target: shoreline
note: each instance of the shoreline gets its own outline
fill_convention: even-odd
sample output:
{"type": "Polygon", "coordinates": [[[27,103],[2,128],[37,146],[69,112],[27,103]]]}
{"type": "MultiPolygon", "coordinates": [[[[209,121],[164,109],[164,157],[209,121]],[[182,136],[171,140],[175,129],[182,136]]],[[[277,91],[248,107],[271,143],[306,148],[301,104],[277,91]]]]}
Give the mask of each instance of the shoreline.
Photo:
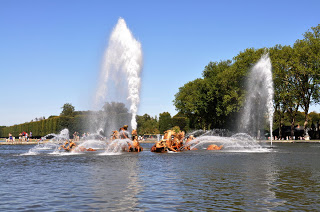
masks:
{"type": "MultiPolygon", "coordinates": [[[[38,139],[31,139],[30,141],[26,142],[27,141],[21,142],[22,141],[7,142],[4,140],[0,140],[0,145],[36,145],[40,143],[41,144],[47,143],[50,140],[46,140],[39,142],[38,139]]],[[[320,140],[273,140],[272,143],[320,143],[320,140]]],[[[144,141],[140,141],[141,144],[150,143],[155,143],[158,141],[154,140],[146,140],[144,141]]],[[[270,140],[259,140],[258,143],[271,143],[270,140]]]]}
{"type": "MultiPolygon", "coordinates": [[[[272,143],[320,143],[320,140],[272,140],[272,143]]],[[[266,140],[264,141],[259,141],[262,143],[271,143],[270,140],[266,140]]]]}
{"type": "MultiPolygon", "coordinates": [[[[21,142],[23,141],[6,142],[5,139],[1,139],[0,141],[0,145],[36,145],[40,143],[41,144],[43,144],[49,142],[49,140],[44,140],[40,142],[38,140],[40,139],[31,139],[27,142],[28,141],[25,141],[21,142]]],[[[158,141],[154,140],[147,140],[143,141],[140,141],[140,143],[155,143],[158,141]]],[[[76,143],[78,142],[77,140],[76,143]]]]}

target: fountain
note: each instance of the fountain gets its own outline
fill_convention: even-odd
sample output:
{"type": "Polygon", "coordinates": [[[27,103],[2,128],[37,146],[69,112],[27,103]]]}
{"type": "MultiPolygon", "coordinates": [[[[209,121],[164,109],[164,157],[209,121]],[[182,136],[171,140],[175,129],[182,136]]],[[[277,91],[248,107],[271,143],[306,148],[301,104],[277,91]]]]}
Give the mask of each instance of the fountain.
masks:
{"type": "Polygon", "coordinates": [[[107,144],[102,138],[99,134],[92,134],[84,138],[77,142],[77,147],[76,145],[75,151],[68,153],[63,151],[58,148],[65,143],[67,141],[69,141],[69,131],[68,129],[64,129],[58,134],[54,134],[52,133],[45,136],[41,138],[37,145],[33,147],[26,153],[22,154],[23,155],[37,155],[42,153],[46,153],[56,155],[77,154],[82,153],[81,148],[85,148],[86,149],[91,148],[95,150],[99,150],[103,149],[103,150],[107,148],[107,144]]]}
{"type": "MultiPolygon", "coordinates": [[[[101,149],[105,149],[105,153],[117,153],[133,145],[131,139],[117,139],[106,143],[112,131],[128,123],[127,115],[131,115],[131,129],[137,129],[136,116],[139,104],[140,84],[141,82],[140,75],[142,68],[142,55],[141,44],[135,39],[125,23],[124,19],[120,18],[117,23],[110,36],[108,47],[105,52],[98,85],[93,106],[97,109],[103,104],[103,111],[99,110],[94,112],[96,114],[91,116],[92,119],[90,123],[93,129],[91,135],[83,141],[79,142],[78,147],[101,149]]],[[[263,129],[266,113],[270,124],[271,140],[272,138],[273,104],[273,85],[271,68],[271,61],[267,52],[261,58],[253,67],[250,72],[247,82],[247,92],[245,104],[240,124],[240,133],[234,135],[230,137],[230,132],[225,130],[217,129],[206,131],[199,130],[193,133],[197,138],[184,146],[190,146],[191,149],[200,148],[204,145],[212,143],[223,145],[226,150],[240,150],[247,151],[248,149],[260,151],[262,147],[256,140],[261,138],[261,130],[263,129]]],[[[65,130],[58,135],[52,134],[46,136],[52,136],[55,138],[43,146],[39,145],[28,152],[35,152],[40,149],[47,148],[57,150],[62,140],[69,140],[69,133],[65,130]]]]}
{"type": "MultiPolygon", "coordinates": [[[[124,19],[120,17],[110,36],[107,48],[104,55],[96,95],[95,93],[94,106],[95,110],[90,117],[89,123],[92,132],[82,140],[78,142],[75,152],[81,148],[105,149],[107,153],[108,151],[113,153],[121,151],[123,148],[127,148],[129,144],[133,145],[131,140],[127,139],[123,140],[118,139],[109,143],[105,142],[108,140],[112,130],[116,130],[120,127],[131,122],[129,129],[137,129],[136,117],[140,98],[140,90],[141,80],[140,76],[142,68],[142,54],[141,43],[134,38],[131,32],[128,28],[124,19]],[[103,111],[100,110],[103,105],[103,111]]],[[[59,134],[49,134],[40,140],[51,139],[43,144],[40,143],[31,149],[25,154],[37,154],[42,150],[50,150],[54,149],[54,154],[59,152],[59,146],[69,139],[69,131],[66,129],[59,134]]]]}
{"type": "Polygon", "coordinates": [[[58,134],[51,133],[41,138],[37,145],[31,148],[27,153],[23,154],[24,155],[36,155],[43,151],[47,151],[54,150],[54,152],[56,152],[59,146],[69,139],[69,131],[68,129],[64,129],[58,134]],[[45,139],[49,139],[49,141],[44,143],[41,143],[41,141],[47,140],[45,139]]]}
{"type": "Polygon", "coordinates": [[[128,139],[115,139],[109,143],[107,148],[105,152],[100,155],[105,155],[119,153],[123,150],[128,150],[129,148],[129,143],[132,147],[133,145],[133,144],[132,140],[128,139]]]}
{"type": "Polygon", "coordinates": [[[273,97],[274,93],[272,75],[272,68],[270,59],[268,53],[265,53],[261,58],[252,68],[247,82],[247,94],[244,109],[241,120],[240,126],[240,130],[258,139],[262,138],[261,131],[264,127],[265,117],[267,113],[267,115],[270,127],[270,132],[271,144],[272,146],[272,133],[273,115],[274,111],[273,106],[273,97]]]}
{"type": "Polygon", "coordinates": [[[273,96],[274,92],[273,88],[272,71],[271,62],[268,53],[261,56],[261,58],[253,67],[250,72],[247,82],[247,92],[245,104],[242,116],[240,122],[240,132],[230,137],[223,137],[229,132],[216,130],[206,131],[198,130],[190,134],[197,136],[197,138],[185,145],[192,147],[190,149],[200,148],[205,145],[212,143],[223,145],[225,150],[244,151],[252,150],[257,151],[265,151],[265,149],[255,140],[262,138],[261,132],[264,127],[265,119],[267,115],[270,126],[270,131],[271,145],[272,147],[272,140],[273,108],[273,96]]]}
{"type": "Polygon", "coordinates": [[[227,151],[234,152],[264,152],[269,151],[266,149],[262,147],[257,141],[247,134],[245,133],[238,133],[230,137],[214,136],[213,135],[207,136],[209,135],[200,136],[188,143],[187,146],[191,146],[190,147],[191,150],[196,149],[206,149],[206,146],[211,145],[209,144],[223,145],[223,150],[229,152],[227,151]]]}
{"type": "MultiPolygon", "coordinates": [[[[136,129],[137,127],[136,117],[140,98],[140,90],[141,80],[140,76],[142,68],[142,54],[141,43],[134,38],[131,32],[128,28],[124,19],[120,17],[110,36],[108,46],[105,52],[102,65],[98,86],[95,96],[94,103],[94,107],[96,110],[101,108],[101,106],[107,102],[122,102],[129,110],[130,114],[126,111],[121,112],[131,116],[131,125],[130,129],[136,129]]],[[[101,117],[99,113],[100,119],[97,123],[98,117],[94,115],[93,128],[103,128],[103,130],[108,136],[111,131],[119,128],[124,123],[119,123],[119,114],[112,113],[105,108],[105,113],[101,117]]],[[[125,117],[123,122],[128,121],[125,117]]]]}

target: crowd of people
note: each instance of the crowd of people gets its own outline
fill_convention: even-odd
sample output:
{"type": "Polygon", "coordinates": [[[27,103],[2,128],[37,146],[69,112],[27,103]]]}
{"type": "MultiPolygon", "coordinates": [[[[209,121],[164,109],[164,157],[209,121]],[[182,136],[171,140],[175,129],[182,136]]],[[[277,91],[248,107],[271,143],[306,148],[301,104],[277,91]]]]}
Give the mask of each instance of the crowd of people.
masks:
{"type": "MultiPolygon", "coordinates": [[[[29,134],[24,131],[20,133],[19,134],[19,140],[17,141],[22,142],[28,142],[32,137],[32,132],[29,133],[29,134]]],[[[8,135],[8,139],[6,139],[6,142],[15,142],[16,140],[14,136],[10,133],[8,135]]]]}

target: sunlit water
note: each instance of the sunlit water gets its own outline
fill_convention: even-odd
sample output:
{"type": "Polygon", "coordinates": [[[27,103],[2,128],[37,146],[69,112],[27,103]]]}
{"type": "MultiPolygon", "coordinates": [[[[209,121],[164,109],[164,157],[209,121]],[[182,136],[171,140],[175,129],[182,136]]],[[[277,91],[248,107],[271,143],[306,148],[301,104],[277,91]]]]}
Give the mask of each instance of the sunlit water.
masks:
{"type": "Polygon", "coordinates": [[[23,145],[11,146],[0,146],[0,186],[0,207],[2,211],[140,211],[216,211],[220,210],[269,211],[315,211],[319,210],[320,200],[319,196],[320,190],[320,144],[275,144],[273,149],[263,152],[207,151],[203,150],[183,152],[174,154],[159,154],[148,151],[152,144],[142,144],[146,151],[139,153],[107,153],[103,150],[75,154],[65,153],[57,153],[42,151],[35,155],[24,155],[31,147],[23,145]]]}

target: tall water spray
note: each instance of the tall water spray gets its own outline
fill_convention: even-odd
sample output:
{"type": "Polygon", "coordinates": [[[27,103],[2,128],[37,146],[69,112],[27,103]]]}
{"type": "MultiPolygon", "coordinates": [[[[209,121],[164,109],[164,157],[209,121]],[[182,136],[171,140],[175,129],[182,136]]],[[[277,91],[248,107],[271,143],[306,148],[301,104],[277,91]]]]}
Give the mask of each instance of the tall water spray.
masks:
{"type": "Polygon", "coordinates": [[[272,144],[272,135],[273,115],[274,111],[273,104],[273,98],[274,92],[272,76],[272,67],[270,58],[268,53],[261,56],[261,58],[254,66],[251,70],[247,83],[247,93],[244,110],[241,121],[241,130],[254,136],[260,139],[261,135],[260,133],[264,126],[265,116],[267,115],[270,126],[270,130],[271,146],[272,144]]]}
{"type": "Polygon", "coordinates": [[[95,108],[101,108],[102,104],[108,101],[115,101],[124,100],[124,102],[129,108],[130,113],[132,114],[131,123],[131,128],[136,129],[137,127],[136,116],[140,99],[140,88],[141,80],[140,76],[142,68],[143,59],[142,54],[141,43],[135,39],[131,32],[128,28],[124,19],[120,17],[110,36],[108,46],[105,52],[102,65],[98,87],[95,97],[95,108]]]}

